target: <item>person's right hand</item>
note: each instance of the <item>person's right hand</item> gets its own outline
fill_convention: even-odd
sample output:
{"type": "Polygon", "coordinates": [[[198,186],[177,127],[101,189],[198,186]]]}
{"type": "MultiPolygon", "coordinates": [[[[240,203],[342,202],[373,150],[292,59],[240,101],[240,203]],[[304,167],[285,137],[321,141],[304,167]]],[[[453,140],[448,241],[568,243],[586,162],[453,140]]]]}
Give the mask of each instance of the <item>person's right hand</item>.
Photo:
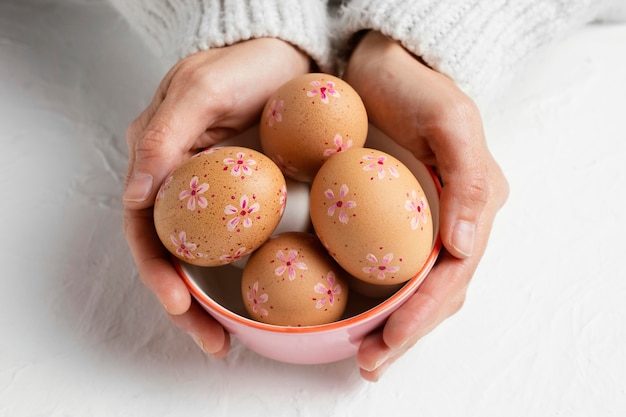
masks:
{"type": "Polygon", "coordinates": [[[267,99],[282,83],[309,71],[310,59],[295,47],[281,40],[270,38],[258,38],[226,47],[199,52],[182,60],[171,69],[160,84],[151,103],[130,125],[127,132],[129,162],[124,197],[124,231],[141,280],[156,296],[174,323],[191,336],[205,353],[222,358],[228,351],[231,342],[228,334],[192,300],[189,292],[172,265],[169,254],[159,240],[154,227],[152,210],[156,194],[161,183],[168,174],[196,152],[244,130],[257,121],[267,99]]]}

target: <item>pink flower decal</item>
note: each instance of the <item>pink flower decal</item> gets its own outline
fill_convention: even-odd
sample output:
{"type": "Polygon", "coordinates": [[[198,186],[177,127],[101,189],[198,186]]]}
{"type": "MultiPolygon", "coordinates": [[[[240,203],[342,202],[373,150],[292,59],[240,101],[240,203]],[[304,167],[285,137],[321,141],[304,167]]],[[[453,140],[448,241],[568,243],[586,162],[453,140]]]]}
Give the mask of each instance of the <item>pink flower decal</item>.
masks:
{"type": "Polygon", "coordinates": [[[288,162],[284,160],[283,156],[279,154],[274,154],[271,159],[273,160],[273,161],[280,169],[284,174],[291,177],[295,177],[300,172],[297,168],[293,166],[288,164],[288,162]]]}
{"type": "Polygon", "coordinates": [[[351,209],[357,206],[356,201],[346,201],[344,200],[349,191],[348,185],[344,184],[340,186],[339,193],[339,197],[336,197],[334,192],[330,189],[325,190],[325,195],[327,199],[331,200],[331,204],[328,209],[327,213],[329,217],[333,217],[336,212],[340,212],[338,216],[340,223],[347,224],[349,220],[349,216],[344,209],[351,209]]]}
{"type": "Polygon", "coordinates": [[[323,297],[317,298],[313,298],[314,301],[316,301],[315,309],[320,309],[327,303],[331,306],[333,306],[335,300],[335,296],[341,294],[341,286],[336,283],[336,279],[335,275],[333,271],[329,271],[326,277],[328,284],[328,288],[322,283],[317,283],[314,287],[314,291],[319,294],[323,295],[323,297]]]}
{"type": "Polygon", "coordinates": [[[247,293],[247,298],[252,304],[252,308],[253,312],[262,316],[268,316],[269,314],[268,310],[264,308],[261,304],[267,303],[269,297],[267,293],[259,294],[258,285],[258,280],[253,284],[252,291],[248,290],[247,293]]]}
{"type": "Polygon", "coordinates": [[[396,168],[390,165],[386,165],[387,160],[386,156],[381,155],[377,157],[369,155],[366,155],[362,158],[369,163],[363,167],[363,171],[371,171],[373,170],[377,172],[378,179],[385,179],[387,170],[393,177],[397,178],[399,177],[399,173],[396,168]]]}
{"type": "Polygon", "coordinates": [[[281,207],[280,208],[280,215],[282,216],[286,207],[287,192],[287,188],[286,185],[283,185],[280,190],[280,194],[279,203],[281,207]]]}
{"type": "Polygon", "coordinates": [[[240,231],[236,228],[241,224],[246,228],[252,227],[252,216],[251,215],[259,211],[260,207],[259,203],[251,203],[247,195],[243,195],[240,199],[240,206],[239,208],[229,204],[225,207],[224,212],[227,215],[235,216],[227,222],[227,227],[228,231],[232,232],[236,230],[240,231]]]}
{"type": "Polygon", "coordinates": [[[314,88],[306,93],[308,97],[314,97],[319,95],[322,103],[327,104],[329,103],[329,97],[333,97],[337,98],[340,97],[340,93],[334,89],[335,87],[335,83],[328,81],[325,86],[319,81],[313,81],[309,84],[314,88]]]}
{"type": "Polygon", "coordinates": [[[353,141],[348,139],[344,145],[342,136],[338,133],[334,137],[333,142],[336,148],[330,148],[325,150],[323,154],[324,157],[328,157],[336,153],[339,153],[348,149],[353,145],[353,141]]]}
{"type": "Polygon", "coordinates": [[[379,262],[376,256],[370,253],[366,256],[366,260],[375,265],[362,268],[363,272],[374,275],[375,273],[377,280],[384,280],[386,276],[385,274],[389,273],[393,274],[400,270],[400,267],[396,266],[391,266],[387,265],[393,260],[393,254],[389,253],[383,256],[382,260],[379,262]]]}
{"type": "Polygon", "coordinates": [[[416,230],[419,226],[421,222],[423,224],[427,223],[427,217],[426,212],[427,206],[425,198],[423,196],[419,196],[414,189],[409,196],[408,192],[406,196],[411,198],[405,201],[405,209],[415,215],[411,219],[411,226],[412,230],[416,230]]]}
{"type": "Polygon", "coordinates": [[[197,257],[202,257],[206,255],[199,253],[194,253],[197,249],[197,245],[192,242],[187,241],[186,231],[181,231],[178,236],[170,235],[170,239],[174,246],[176,246],[176,253],[182,257],[189,259],[194,259],[197,257]]]}
{"type": "Polygon", "coordinates": [[[206,192],[209,188],[209,184],[205,183],[199,185],[199,180],[197,176],[194,176],[191,180],[189,184],[190,189],[182,191],[179,195],[179,199],[182,200],[189,198],[187,202],[187,208],[190,210],[195,210],[197,204],[201,208],[206,208],[208,205],[208,200],[204,197],[200,195],[206,192]]]}
{"type": "Polygon", "coordinates": [[[242,258],[246,253],[246,247],[240,247],[233,255],[229,254],[225,254],[220,256],[220,262],[221,260],[224,264],[228,264],[236,261],[242,258]]]}
{"type": "Polygon", "coordinates": [[[274,124],[274,122],[278,122],[278,123],[282,122],[282,115],[280,112],[284,105],[284,101],[282,100],[279,101],[273,100],[270,105],[266,113],[267,119],[267,123],[271,128],[274,124]]]}
{"type": "Polygon", "coordinates": [[[164,181],[161,186],[156,197],[157,201],[158,200],[164,197],[165,193],[165,188],[172,182],[174,178],[173,175],[170,174],[164,181]]]}
{"type": "Polygon", "coordinates": [[[253,159],[245,159],[245,153],[241,152],[237,153],[236,158],[226,158],[223,162],[227,165],[233,165],[231,171],[231,175],[236,176],[240,175],[243,177],[247,175],[252,175],[253,171],[252,167],[256,166],[257,162],[253,159]]]}
{"type": "Polygon", "coordinates": [[[214,152],[218,149],[220,149],[223,147],[211,147],[204,149],[204,150],[193,155],[192,158],[196,158],[201,156],[204,155],[212,154],[214,152]]]}
{"type": "Polygon", "coordinates": [[[295,250],[289,250],[286,256],[281,249],[276,254],[276,258],[282,262],[274,271],[276,276],[282,276],[285,271],[287,271],[289,280],[292,281],[296,278],[296,269],[301,270],[307,270],[308,266],[303,262],[295,261],[298,256],[298,252],[295,250]]]}

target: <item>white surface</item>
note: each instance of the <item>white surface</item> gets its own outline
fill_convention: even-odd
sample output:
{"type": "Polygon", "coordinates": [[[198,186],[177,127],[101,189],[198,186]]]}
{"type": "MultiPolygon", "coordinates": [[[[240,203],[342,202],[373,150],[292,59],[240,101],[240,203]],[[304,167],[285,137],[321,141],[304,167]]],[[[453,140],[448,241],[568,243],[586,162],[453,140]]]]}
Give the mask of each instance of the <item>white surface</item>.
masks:
{"type": "Polygon", "coordinates": [[[0,1],[0,118],[2,149],[0,156],[0,239],[3,270],[0,287],[0,416],[170,416],[193,415],[232,416],[248,411],[255,415],[292,416],[626,416],[626,296],[625,231],[626,148],[625,117],[626,25],[588,27],[534,58],[503,100],[485,112],[485,123],[492,150],[508,176],[513,191],[495,226],[489,248],[471,286],[464,309],[412,348],[376,385],[361,381],[353,359],[325,366],[292,366],[264,359],[236,344],[226,360],[206,359],[189,338],[169,323],[151,294],[139,282],[122,233],[121,193],[126,165],[125,127],[148,101],[163,71],[107,7],[98,2],[85,6],[56,6],[54,1],[0,1]]]}

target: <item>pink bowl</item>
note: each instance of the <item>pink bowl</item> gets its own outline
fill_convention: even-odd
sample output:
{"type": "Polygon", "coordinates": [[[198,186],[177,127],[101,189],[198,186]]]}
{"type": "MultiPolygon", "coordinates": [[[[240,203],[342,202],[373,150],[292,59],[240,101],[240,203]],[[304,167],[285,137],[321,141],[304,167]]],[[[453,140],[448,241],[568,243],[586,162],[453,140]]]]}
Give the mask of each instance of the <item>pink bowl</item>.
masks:
{"type": "MultiPolygon", "coordinates": [[[[300,327],[288,327],[264,324],[248,318],[240,293],[241,269],[229,265],[211,268],[195,266],[174,260],[174,265],[193,296],[205,310],[219,322],[229,333],[237,338],[248,348],[266,357],[283,362],[299,364],[317,364],[335,362],[355,355],[363,338],[384,323],[387,318],[415,293],[434,265],[442,246],[438,231],[440,183],[433,171],[415,159],[411,154],[371,127],[366,145],[392,154],[409,167],[423,187],[431,207],[435,233],[430,254],[426,262],[419,272],[391,295],[385,298],[370,298],[351,292],[346,311],[340,321],[323,325],[300,327]]],[[[245,138],[234,142],[250,146],[250,140],[245,138]]]]}

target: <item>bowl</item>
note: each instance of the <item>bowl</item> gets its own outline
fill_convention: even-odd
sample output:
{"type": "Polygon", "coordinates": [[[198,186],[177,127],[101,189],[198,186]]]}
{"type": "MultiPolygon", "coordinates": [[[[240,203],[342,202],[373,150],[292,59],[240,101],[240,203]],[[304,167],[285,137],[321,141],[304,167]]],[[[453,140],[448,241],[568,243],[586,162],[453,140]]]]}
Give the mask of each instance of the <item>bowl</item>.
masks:
{"type": "MultiPolygon", "coordinates": [[[[296,327],[269,325],[248,318],[243,302],[240,289],[242,269],[234,266],[204,267],[196,266],[174,259],[174,265],[195,300],[233,336],[249,349],[263,356],[277,361],[295,364],[319,364],[335,362],[355,355],[361,342],[366,335],[383,325],[387,318],[415,293],[434,265],[441,249],[441,242],[438,231],[440,182],[432,170],[417,160],[409,153],[372,126],[365,146],[375,148],[388,153],[401,160],[414,174],[422,186],[431,207],[434,229],[434,235],[431,252],[421,270],[411,279],[399,287],[385,289],[392,294],[376,294],[376,288],[364,288],[357,291],[351,291],[346,310],[339,321],[323,325],[296,327]]],[[[254,128],[227,143],[259,149],[257,130],[254,128]]],[[[289,204],[289,188],[287,204],[289,204]]]]}

